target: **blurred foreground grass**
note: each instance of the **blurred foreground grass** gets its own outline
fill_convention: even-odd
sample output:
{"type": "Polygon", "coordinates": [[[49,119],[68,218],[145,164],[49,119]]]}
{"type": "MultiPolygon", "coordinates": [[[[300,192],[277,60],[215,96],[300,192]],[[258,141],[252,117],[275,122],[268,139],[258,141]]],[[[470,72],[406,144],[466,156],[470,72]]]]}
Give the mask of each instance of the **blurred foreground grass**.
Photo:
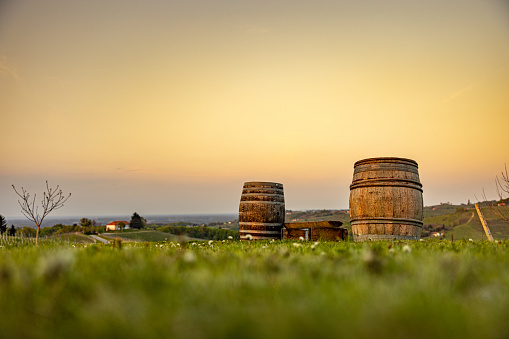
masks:
{"type": "Polygon", "coordinates": [[[100,244],[43,243],[39,248],[32,245],[0,247],[0,338],[6,338],[143,338],[160,337],[183,338],[300,338],[323,337],[372,338],[509,338],[509,242],[494,243],[461,241],[429,240],[424,242],[340,243],[249,242],[143,243],[123,244],[122,249],[100,244]]]}

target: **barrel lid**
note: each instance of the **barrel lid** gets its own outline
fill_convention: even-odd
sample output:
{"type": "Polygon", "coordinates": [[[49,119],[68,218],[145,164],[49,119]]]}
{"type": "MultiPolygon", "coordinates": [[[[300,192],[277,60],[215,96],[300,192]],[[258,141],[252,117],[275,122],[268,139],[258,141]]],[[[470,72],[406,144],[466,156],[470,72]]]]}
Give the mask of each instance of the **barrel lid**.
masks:
{"type": "Polygon", "coordinates": [[[356,162],[355,161],[354,167],[356,167],[362,165],[376,163],[397,163],[411,165],[418,167],[418,166],[417,162],[411,159],[394,157],[378,157],[374,158],[368,158],[360,160],[356,162]]]}
{"type": "Polygon", "coordinates": [[[284,185],[280,183],[270,182],[256,181],[252,181],[250,182],[246,182],[245,181],[244,186],[256,186],[260,185],[268,186],[281,187],[284,185]]]}

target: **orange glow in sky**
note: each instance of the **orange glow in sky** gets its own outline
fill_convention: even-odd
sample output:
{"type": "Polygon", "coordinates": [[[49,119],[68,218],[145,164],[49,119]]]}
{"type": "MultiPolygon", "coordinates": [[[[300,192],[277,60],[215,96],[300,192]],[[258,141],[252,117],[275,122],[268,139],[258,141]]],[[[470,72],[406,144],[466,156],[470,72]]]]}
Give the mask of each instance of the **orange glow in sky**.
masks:
{"type": "Polygon", "coordinates": [[[141,214],[219,213],[237,212],[243,181],[262,180],[284,183],[286,204],[289,209],[347,208],[354,161],[369,157],[390,156],[411,158],[418,162],[426,206],[447,201],[460,203],[480,197],[484,186],[489,197],[495,198],[494,178],[509,160],[507,129],[509,125],[509,5],[495,0],[418,1],[232,1],[75,1],[52,0],[46,1],[7,1],[0,3],[0,104],[1,120],[0,215],[20,215],[11,184],[41,192],[47,179],[74,194],[60,215],[141,214]]]}

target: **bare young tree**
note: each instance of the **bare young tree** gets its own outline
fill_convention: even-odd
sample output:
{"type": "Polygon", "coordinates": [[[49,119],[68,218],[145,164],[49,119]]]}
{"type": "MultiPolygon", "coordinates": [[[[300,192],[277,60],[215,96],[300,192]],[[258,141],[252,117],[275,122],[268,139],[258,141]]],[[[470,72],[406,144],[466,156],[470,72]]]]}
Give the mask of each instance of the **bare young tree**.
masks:
{"type": "MultiPolygon", "coordinates": [[[[508,204],[503,201],[509,198],[509,176],[508,172],[507,165],[505,165],[505,170],[501,172],[500,176],[497,175],[495,181],[496,186],[497,194],[499,198],[499,202],[488,202],[488,208],[499,218],[509,222],[509,208],[508,204]],[[507,195],[507,198],[503,197],[507,195]]],[[[488,201],[485,193],[483,189],[483,200],[488,201]]]]}
{"type": "Polygon", "coordinates": [[[36,193],[31,199],[31,194],[22,187],[19,192],[13,184],[12,186],[17,195],[22,199],[17,201],[21,207],[21,211],[27,219],[34,222],[37,228],[36,235],[36,245],[38,245],[38,239],[41,225],[45,217],[51,212],[64,206],[64,203],[68,200],[71,195],[65,196],[59,186],[55,188],[50,188],[47,180],[46,183],[46,192],[43,192],[43,198],[41,204],[41,213],[39,210],[39,205],[36,206],[35,202],[36,198],[36,193]]]}

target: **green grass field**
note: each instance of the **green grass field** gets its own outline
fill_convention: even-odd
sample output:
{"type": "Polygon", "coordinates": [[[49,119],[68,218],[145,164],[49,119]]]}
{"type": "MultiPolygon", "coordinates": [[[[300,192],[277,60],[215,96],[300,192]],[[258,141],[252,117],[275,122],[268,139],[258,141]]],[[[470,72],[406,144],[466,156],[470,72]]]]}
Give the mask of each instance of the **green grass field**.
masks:
{"type": "MultiPolygon", "coordinates": [[[[475,209],[471,210],[467,210],[461,213],[454,213],[433,218],[429,218],[424,220],[425,223],[435,223],[437,218],[442,218],[445,224],[455,225],[452,230],[446,232],[445,237],[451,240],[451,234],[456,239],[462,239],[485,240],[486,236],[478,215],[475,209]]],[[[496,217],[488,208],[481,208],[482,212],[487,222],[494,239],[503,240],[509,239],[509,223],[496,217]]],[[[439,220],[438,223],[442,223],[439,220]]]]}
{"type": "Polygon", "coordinates": [[[509,242],[498,243],[437,240],[410,242],[351,243],[347,242],[309,243],[277,242],[164,242],[124,243],[121,249],[101,244],[76,244],[43,240],[40,247],[14,242],[0,247],[0,338],[145,338],[160,337],[183,338],[306,338],[315,337],[380,338],[505,338],[509,336],[509,242]]]}
{"type": "Polygon", "coordinates": [[[52,238],[70,242],[74,243],[87,244],[95,243],[93,239],[85,235],[81,234],[58,234],[60,235],[54,235],[50,237],[52,238]]]}
{"type": "Polygon", "coordinates": [[[177,236],[167,233],[157,231],[153,230],[126,230],[128,231],[114,232],[110,232],[101,234],[102,237],[110,240],[118,237],[125,240],[130,241],[147,241],[151,242],[177,240],[178,238],[177,236]]]}

